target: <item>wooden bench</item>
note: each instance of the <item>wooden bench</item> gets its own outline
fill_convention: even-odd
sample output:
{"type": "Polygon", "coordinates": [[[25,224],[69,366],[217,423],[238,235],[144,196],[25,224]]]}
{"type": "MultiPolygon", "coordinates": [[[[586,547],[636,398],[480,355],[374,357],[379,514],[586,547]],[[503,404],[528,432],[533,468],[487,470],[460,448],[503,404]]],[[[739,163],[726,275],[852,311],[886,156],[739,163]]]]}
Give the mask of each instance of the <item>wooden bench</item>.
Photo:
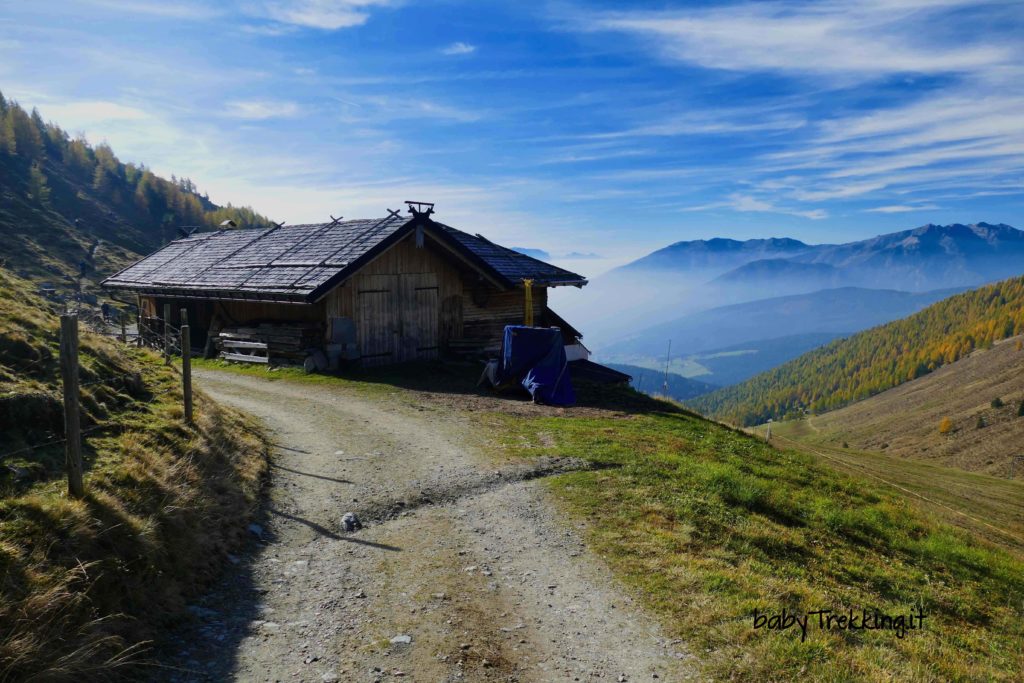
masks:
{"type": "Polygon", "coordinates": [[[231,339],[229,335],[222,332],[220,344],[222,350],[219,356],[226,360],[265,364],[269,363],[268,343],[262,342],[231,339]]]}

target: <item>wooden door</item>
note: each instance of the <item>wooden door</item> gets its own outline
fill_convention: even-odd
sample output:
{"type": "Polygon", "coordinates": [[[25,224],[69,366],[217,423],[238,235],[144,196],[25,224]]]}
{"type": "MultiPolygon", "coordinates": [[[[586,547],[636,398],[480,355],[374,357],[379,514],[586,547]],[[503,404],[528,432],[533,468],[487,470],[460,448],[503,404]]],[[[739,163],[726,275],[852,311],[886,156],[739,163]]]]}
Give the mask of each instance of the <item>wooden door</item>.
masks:
{"type": "Polygon", "coordinates": [[[357,308],[357,334],[363,365],[377,365],[422,359],[437,359],[439,350],[439,292],[438,279],[436,273],[417,273],[398,275],[363,275],[358,277],[356,286],[357,308]]]}
{"type": "Polygon", "coordinates": [[[400,306],[401,314],[399,327],[401,336],[399,354],[399,360],[436,359],[438,355],[439,289],[436,273],[419,273],[399,276],[400,306]]]}
{"type": "Polygon", "coordinates": [[[399,277],[395,275],[363,275],[358,277],[356,285],[357,336],[364,366],[390,363],[398,360],[398,345],[400,321],[396,305],[399,297],[399,277]]]}

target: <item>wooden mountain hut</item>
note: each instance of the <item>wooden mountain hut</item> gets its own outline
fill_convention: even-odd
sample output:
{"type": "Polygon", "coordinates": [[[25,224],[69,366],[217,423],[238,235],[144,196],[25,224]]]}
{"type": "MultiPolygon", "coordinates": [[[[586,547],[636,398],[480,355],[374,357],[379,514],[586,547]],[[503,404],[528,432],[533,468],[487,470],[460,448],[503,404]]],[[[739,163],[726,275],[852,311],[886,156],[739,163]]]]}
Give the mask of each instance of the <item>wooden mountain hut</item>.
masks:
{"type": "Polygon", "coordinates": [[[560,327],[574,357],[585,357],[580,333],[547,307],[547,288],[586,285],[586,278],[431,219],[432,205],[412,204],[408,216],[392,210],[387,217],[256,229],[228,229],[196,234],[171,243],[102,282],[110,290],[136,294],[142,319],[162,319],[169,305],[171,326],[179,326],[185,309],[194,345],[238,360],[315,362],[318,367],[347,360],[376,365],[443,356],[487,354],[498,349],[505,324],[530,324],[560,327]]]}

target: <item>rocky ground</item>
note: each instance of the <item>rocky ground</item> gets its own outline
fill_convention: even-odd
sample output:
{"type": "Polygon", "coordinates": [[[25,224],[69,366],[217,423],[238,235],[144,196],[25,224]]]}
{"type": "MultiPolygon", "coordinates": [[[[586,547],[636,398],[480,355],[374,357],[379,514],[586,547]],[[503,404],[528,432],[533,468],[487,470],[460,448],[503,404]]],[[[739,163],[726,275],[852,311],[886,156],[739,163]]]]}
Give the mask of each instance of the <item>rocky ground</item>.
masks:
{"type": "Polygon", "coordinates": [[[539,478],[587,466],[572,460],[498,458],[480,446],[485,441],[457,411],[426,396],[411,402],[386,401],[338,384],[299,384],[204,370],[196,373],[197,385],[217,399],[255,414],[265,422],[277,445],[269,494],[260,519],[251,528],[255,544],[251,555],[234,559],[220,585],[190,608],[194,619],[162,646],[165,680],[316,681],[679,681],[695,675],[686,648],[661,636],[658,625],[612,580],[607,569],[581,543],[579,529],[558,513],[539,478]],[[356,512],[365,528],[347,533],[341,518],[348,511],[356,512]]]}

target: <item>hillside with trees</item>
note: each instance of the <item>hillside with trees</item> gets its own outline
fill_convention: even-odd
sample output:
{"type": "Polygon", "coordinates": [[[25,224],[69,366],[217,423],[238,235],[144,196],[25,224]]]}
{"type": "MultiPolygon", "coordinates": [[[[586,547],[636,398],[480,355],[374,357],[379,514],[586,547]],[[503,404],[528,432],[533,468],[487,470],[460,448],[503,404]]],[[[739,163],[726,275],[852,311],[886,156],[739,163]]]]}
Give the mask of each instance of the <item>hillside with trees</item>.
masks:
{"type": "Polygon", "coordinates": [[[36,109],[29,112],[0,93],[0,234],[5,248],[0,256],[10,270],[36,281],[51,280],[58,289],[68,285],[69,280],[86,279],[86,288],[127,263],[194,229],[209,229],[230,218],[240,227],[269,225],[268,220],[246,207],[217,206],[188,178],[162,179],[143,164],[121,162],[108,144],[91,145],[81,136],[73,136],[55,123],[45,121],[36,109]]]}
{"type": "Polygon", "coordinates": [[[779,423],[773,429],[774,434],[795,439],[814,447],[828,448],[830,453],[842,449],[857,453],[865,452],[881,453],[904,460],[915,460],[1004,478],[1019,477],[1024,469],[1014,459],[1020,455],[1024,434],[1024,335],[997,342],[991,349],[979,349],[963,359],[877,395],[842,408],[803,420],[779,423]]]}
{"type": "Polygon", "coordinates": [[[1024,332],[1024,277],[1017,277],[950,297],[904,319],[876,327],[836,341],[744,382],[694,399],[688,405],[705,414],[741,425],[759,424],[765,421],[833,410],[907,382],[964,357],[976,349],[989,347],[995,342],[1024,332]]]}

